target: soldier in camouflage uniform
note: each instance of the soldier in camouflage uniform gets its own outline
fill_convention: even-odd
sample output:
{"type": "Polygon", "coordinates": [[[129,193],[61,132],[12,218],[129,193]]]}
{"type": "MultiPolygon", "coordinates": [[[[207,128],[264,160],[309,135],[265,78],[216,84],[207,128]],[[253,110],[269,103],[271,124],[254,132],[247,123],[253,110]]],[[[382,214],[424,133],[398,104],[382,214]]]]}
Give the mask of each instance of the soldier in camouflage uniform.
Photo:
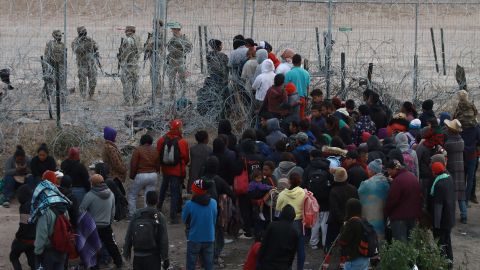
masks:
{"type": "MultiPolygon", "coordinates": [[[[62,100],[64,100],[66,92],[65,69],[65,45],[62,41],[63,33],[59,30],[54,30],[52,34],[54,40],[49,41],[46,45],[44,56],[44,63],[43,63],[46,67],[44,74],[44,79],[46,83],[46,90],[50,96],[52,96],[53,90],[56,89],[56,84],[58,80],[60,88],[60,92],[62,100]]],[[[41,99],[44,100],[46,95],[41,99]]]]}
{"type": "Polygon", "coordinates": [[[168,53],[167,58],[168,69],[169,85],[171,98],[174,102],[175,98],[176,84],[177,73],[179,78],[180,87],[182,91],[182,97],[186,96],[185,95],[186,79],[186,67],[185,63],[186,59],[186,55],[192,51],[192,45],[185,35],[181,33],[181,23],[175,22],[171,27],[173,37],[168,41],[167,46],[168,53]]]}
{"type": "Polygon", "coordinates": [[[97,81],[97,70],[96,63],[98,55],[98,47],[96,43],[92,38],[87,36],[87,32],[85,26],[81,26],[77,28],[78,35],[72,43],[72,49],[76,56],[78,70],[79,86],[81,96],[85,98],[86,96],[87,81],[88,81],[89,91],[89,99],[92,99],[93,94],[94,94],[97,81]]]}
{"type": "Polygon", "coordinates": [[[125,31],[126,37],[123,41],[119,50],[120,76],[123,87],[124,101],[125,104],[130,104],[132,97],[134,104],[138,102],[139,98],[138,80],[139,78],[139,59],[141,54],[143,50],[141,41],[139,37],[135,33],[135,26],[127,26],[125,31]]]}
{"type": "Polygon", "coordinates": [[[161,68],[163,65],[163,57],[162,57],[164,49],[164,36],[163,25],[164,25],[162,20],[157,20],[157,50],[154,56],[155,48],[155,27],[150,35],[150,32],[144,46],[144,62],[148,59],[150,60],[150,76],[152,87],[156,84],[156,93],[159,94],[160,92],[161,72],[161,68]]]}

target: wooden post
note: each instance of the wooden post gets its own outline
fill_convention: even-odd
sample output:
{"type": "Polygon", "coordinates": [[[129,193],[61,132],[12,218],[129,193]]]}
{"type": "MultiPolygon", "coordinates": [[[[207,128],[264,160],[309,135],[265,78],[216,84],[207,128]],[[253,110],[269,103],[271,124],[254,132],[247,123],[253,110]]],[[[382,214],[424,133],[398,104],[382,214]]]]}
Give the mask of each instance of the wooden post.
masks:
{"type": "Polygon", "coordinates": [[[434,37],[434,33],[433,28],[430,28],[432,43],[434,56],[436,71],[438,74],[439,72],[438,60],[437,58],[436,47],[434,37]]]}
{"type": "Polygon", "coordinates": [[[342,99],[345,99],[346,95],[345,88],[346,88],[345,81],[346,74],[345,73],[345,52],[342,52],[341,55],[341,87],[342,99]]]}
{"type": "Polygon", "coordinates": [[[373,67],[373,63],[369,63],[367,75],[367,85],[368,89],[373,90],[372,81],[373,67]]]}
{"type": "MultiPolygon", "coordinates": [[[[205,24],[204,29],[204,37],[205,53],[205,58],[207,57],[208,53],[208,42],[207,31],[207,27],[205,24]]],[[[206,72],[204,73],[208,73],[208,67],[205,68],[206,72]]]]}
{"type": "Polygon", "coordinates": [[[317,27],[315,28],[316,36],[316,43],[317,49],[318,65],[318,72],[320,73],[322,69],[321,62],[321,58],[320,45],[319,28],[317,27]]]}
{"type": "Polygon", "coordinates": [[[444,33],[443,28],[439,29],[441,30],[441,44],[442,54],[443,70],[443,75],[446,76],[446,65],[445,54],[444,37],[444,33]]]}
{"type": "Polygon", "coordinates": [[[203,56],[202,37],[202,28],[199,24],[198,28],[199,36],[199,51],[200,61],[201,73],[204,73],[204,69],[203,56]]]}

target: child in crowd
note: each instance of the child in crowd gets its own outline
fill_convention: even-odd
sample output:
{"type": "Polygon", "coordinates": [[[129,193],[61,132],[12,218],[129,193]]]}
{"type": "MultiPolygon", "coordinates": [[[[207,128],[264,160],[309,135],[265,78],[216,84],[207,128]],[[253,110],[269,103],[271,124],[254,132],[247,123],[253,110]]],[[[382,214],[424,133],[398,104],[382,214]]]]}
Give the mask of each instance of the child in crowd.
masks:
{"type": "Polygon", "coordinates": [[[310,94],[312,101],[311,100],[312,107],[315,106],[320,106],[323,101],[324,98],[323,93],[320,89],[314,89],[310,94]]]}
{"type": "Polygon", "coordinates": [[[265,161],[263,165],[263,166],[262,170],[264,183],[266,183],[272,185],[272,187],[275,187],[276,180],[277,180],[273,175],[273,171],[274,171],[276,166],[275,165],[273,161],[265,161]]]}
{"type": "Polygon", "coordinates": [[[251,176],[252,181],[250,181],[249,186],[248,193],[250,198],[256,202],[253,205],[254,214],[258,216],[260,220],[265,221],[265,217],[263,213],[264,199],[265,195],[268,195],[268,193],[274,186],[263,183],[263,176],[261,171],[257,169],[254,169],[251,176]]]}

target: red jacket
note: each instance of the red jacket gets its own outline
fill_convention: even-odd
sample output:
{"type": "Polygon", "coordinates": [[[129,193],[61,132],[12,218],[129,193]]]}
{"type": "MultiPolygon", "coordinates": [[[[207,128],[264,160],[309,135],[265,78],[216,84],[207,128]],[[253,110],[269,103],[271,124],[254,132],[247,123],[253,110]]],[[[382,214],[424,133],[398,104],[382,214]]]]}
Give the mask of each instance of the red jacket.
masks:
{"type": "Polygon", "coordinates": [[[257,262],[259,250],[261,246],[261,242],[255,242],[251,247],[247,255],[247,259],[244,264],[243,270],[253,270],[257,269],[257,262]]]}
{"type": "Polygon", "coordinates": [[[271,53],[268,53],[268,59],[272,60],[273,63],[275,68],[277,68],[280,64],[281,62],[280,61],[273,52],[269,52],[271,53]]]}
{"type": "Polygon", "coordinates": [[[266,109],[271,113],[280,114],[278,115],[284,116],[288,114],[288,110],[283,109],[282,110],[281,105],[288,102],[288,96],[286,92],[283,88],[283,86],[272,86],[267,92],[263,105],[265,109],[266,109]]]}
{"type": "Polygon", "coordinates": [[[393,221],[397,220],[418,219],[422,213],[421,209],[422,205],[422,193],[420,184],[417,177],[406,169],[401,169],[392,182],[389,191],[384,210],[385,216],[390,218],[393,221]]]}
{"type": "MultiPolygon", "coordinates": [[[[169,175],[173,176],[186,177],[186,167],[189,162],[189,146],[187,140],[183,139],[180,133],[176,131],[170,131],[166,134],[170,139],[179,138],[178,142],[180,153],[181,162],[174,166],[161,165],[161,170],[164,175],[169,175]]],[[[157,143],[157,151],[160,153],[164,143],[164,137],[162,136],[157,143]]]]}

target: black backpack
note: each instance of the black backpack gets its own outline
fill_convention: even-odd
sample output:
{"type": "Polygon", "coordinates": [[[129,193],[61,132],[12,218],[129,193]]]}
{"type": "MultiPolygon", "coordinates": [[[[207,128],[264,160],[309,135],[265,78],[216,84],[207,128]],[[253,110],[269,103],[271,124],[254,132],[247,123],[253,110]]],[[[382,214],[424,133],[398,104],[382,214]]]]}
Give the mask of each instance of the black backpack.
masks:
{"type": "Polygon", "coordinates": [[[134,220],[132,236],[132,241],[134,250],[138,252],[139,251],[149,252],[158,248],[157,238],[159,231],[159,225],[158,214],[150,211],[145,211],[140,214],[140,217],[134,220]]]}
{"type": "MultiPolygon", "coordinates": [[[[332,177],[330,173],[322,169],[315,169],[309,173],[308,180],[308,190],[312,192],[317,200],[317,202],[328,200],[331,187],[331,179],[332,177]]],[[[321,209],[321,204],[320,207],[321,209]]]]}
{"type": "Polygon", "coordinates": [[[364,219],[361,219],[357,217],[353,217],[352,219],[356,219],[360,221],[362,225],[362,237],[360,242],[358,248],[359,253],[364,257],[368,257],[370,258],[375,256],[378,255],[379,247],[378,240],[376,232],[373,227],[369,222],[364,219]]]}
{"type": "Polygon", "coordinates": [[[164,142],[160,151],[160,163],[163,165],[171,166],[175,166],[181,162],[181,158],[179,146],[179,138],[174,138],[172,139],[167,136],[164,136],[164,142]]]}

